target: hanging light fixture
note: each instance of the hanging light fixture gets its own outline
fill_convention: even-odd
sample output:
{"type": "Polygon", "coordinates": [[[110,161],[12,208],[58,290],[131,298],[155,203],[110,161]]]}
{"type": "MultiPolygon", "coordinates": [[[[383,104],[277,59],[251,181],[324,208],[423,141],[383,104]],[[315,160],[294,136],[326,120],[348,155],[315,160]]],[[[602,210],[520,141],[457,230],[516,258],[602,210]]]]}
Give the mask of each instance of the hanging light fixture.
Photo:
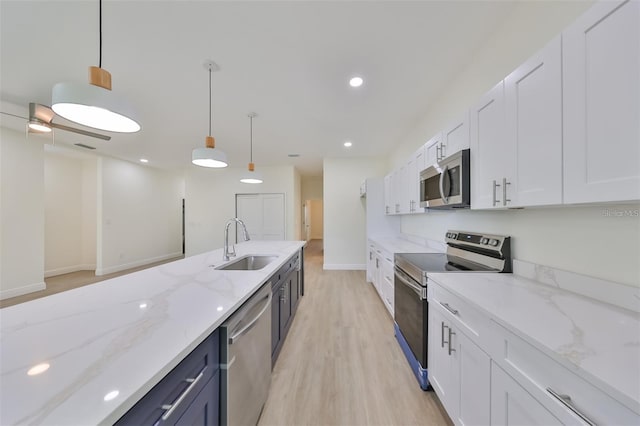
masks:
{"type": "Polygon", "coordinates": [[[253,119],[258,115],[255,113],[251,113],[247,115],[250,119],[250,161],[248,165],[248,170],[240,180],[243,183],[254,184],[258,184],[263,183],[262,174],[261,176],[260,172],[255,171],[255,165],[252,158],[252,150],[253,128],[253,119]]]}
{"type": "Polygon", "coordinates": [[[192,154],[192,163],[201,167],[216,168],[223,168],[228,166],[226,154],[222,151],[215,148],[215,138],[211,136],[212,108],[211,95],[212,91],[211,86],[212,72],[219,70],[219,66],[214,61],[209,61],[204,64],[205,69],[207,69],[209,73],[209,133],[205,140],[205,147],[193,149],[192,154]]]}
{"type": "Polygon", "coordinates": [[[111,74],[102,67],[102,0],[99,0],[99,67],[89,66],[89,84],[69,83],[59,83],[54,86],[52,92],[52,108],[55,113],[68,120],[90,127],[102,130],[116,132],[129,133],[138,132],[142,128],[134,117],[133,110],[129,104],[111,91],[111,74]]]}

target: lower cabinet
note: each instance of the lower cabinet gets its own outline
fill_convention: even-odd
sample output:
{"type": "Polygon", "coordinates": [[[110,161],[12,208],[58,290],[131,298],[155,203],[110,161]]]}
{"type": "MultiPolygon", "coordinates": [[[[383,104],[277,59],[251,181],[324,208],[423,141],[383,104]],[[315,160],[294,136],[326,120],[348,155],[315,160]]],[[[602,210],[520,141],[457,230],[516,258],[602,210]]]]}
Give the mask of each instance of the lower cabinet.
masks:
{"type": "Polygon", "coordinates": [[[220,388],[220,372],[217,372],[214,376],[197,395],[191,404],[178,420],[175,424],[182,426],[196,426],[215,425],[219,424],[219,395],[215,390],[220,388]]]}
{"type": "Polygon", "coordinates": [[[431,384],[449,415],[456,424],[490,424],[490,415],[491,359],[482,349],[468,338],[454,322],[449,319],[446,312],[436,303],[431,303],[429,308],[428,361],[429,380],[431,384]]]}
{"type": "Polygon", "coordinates": [[[219,353],[220,349],[219,332],[215,331],[155,386],[133,407],[114,424],[119,426],[124,425],[216,425],[220,423],[219,415],[220,393],[219,353]]]}
{"type": "Polygon", "coordinates": [[[272,283],[272,326],[271,335],[272,361],[272,367],[276,361],[295,314],[300,298],[303,292],[303,270],[301,266],[303,261],[301,252],[293,257],[274,275],[272,283]]]}
{"type": "Polygon", "coordinates": [[[496,364],[492,362],[491,375],[491,424],[508,426],[511,425],[539,425],[544,426],[560,424],[560,421],[555,417],[541,404],[534,398],[517,382],[496,364]]]}

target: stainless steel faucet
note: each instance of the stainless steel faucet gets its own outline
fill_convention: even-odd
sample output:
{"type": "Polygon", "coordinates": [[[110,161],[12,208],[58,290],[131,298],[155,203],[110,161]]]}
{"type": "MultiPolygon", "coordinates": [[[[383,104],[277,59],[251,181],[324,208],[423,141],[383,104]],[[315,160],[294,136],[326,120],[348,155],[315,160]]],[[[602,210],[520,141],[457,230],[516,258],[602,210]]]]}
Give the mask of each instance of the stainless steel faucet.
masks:
{"type": "Polygon", "coordinates": [[[242,228],[244,241],[251,240],[248,232],[246,226],[243,221],[237,218],[232,218],[227,221],[225,226],[224,241],[224,249],[223,260],[230,260],[230,257],[236,257],[235,247],[232,243],[230,250],[229,248],[229,244],[228,240],[229,228],[232,223],[236,223],[240,224],[242,228]]]}

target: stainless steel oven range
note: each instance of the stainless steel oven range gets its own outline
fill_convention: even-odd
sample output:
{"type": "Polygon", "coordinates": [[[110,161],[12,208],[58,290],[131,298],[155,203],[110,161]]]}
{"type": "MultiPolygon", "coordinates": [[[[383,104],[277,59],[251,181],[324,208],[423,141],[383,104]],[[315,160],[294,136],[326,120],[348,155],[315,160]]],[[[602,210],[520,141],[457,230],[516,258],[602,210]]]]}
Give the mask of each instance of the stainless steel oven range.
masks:
{"type": "Polygon", "coordinates": [[[449,230],[446,234],[447,253],[404,253],[395,255],[394,302],[394,325],[396,337],[422,389],[426,390],[429,386],[428,378],[427,351],[428,316],[427,287],[429,283],[429,273],[442,272],[511,272],[511,245],[510,237],[449,230]]]}

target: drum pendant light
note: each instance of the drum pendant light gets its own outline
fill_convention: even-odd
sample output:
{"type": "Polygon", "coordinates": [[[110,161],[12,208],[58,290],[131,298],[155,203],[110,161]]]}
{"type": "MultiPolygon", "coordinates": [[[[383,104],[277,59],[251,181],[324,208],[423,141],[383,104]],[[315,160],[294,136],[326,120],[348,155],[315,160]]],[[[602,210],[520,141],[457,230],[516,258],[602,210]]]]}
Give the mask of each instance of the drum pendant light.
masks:
{"type": "Polygon", "coordinates": [[[240,180],[240,182],[244,183],[253,184],[258,184],[263,183],[263,180],[261,174],[255,170],[255,165],[252,158],[252,149],[253,127],[253,118],[258,115],[255,113],[251,113],[247,115],[250,119],[250,161],[248,165],[248,170],[240,180]]]}
{"type": "Polygon", "coordinates": [[[226,154],[222,151],[215,148],[215,140],[213,136],[211,136],[212,109],[211,94],[212,93],[211,84],[212,72],[220,70],[218,66],[214,61],[209,61],[204,64],[205,69],[207,69],[209,73],[209,133],[205,140],[205,147],[193,149],[192,154],[192,163],[198,166],[210,168],[223,168],[228,166],[226,154]]]}
{"type": "Polygon", "coordinates": [[[114,132],[131,133],[139,131],[141,127],[135,118],[133,110],[129,104],[111,91],[111,74],[106,70],[102,68],[102,0],[99,0],[99,67],[89,66],[89,84],[68,83],[59,83],[54,86],[52,92],[52,108],[55,113],[64,118],[73,122],[97,129],[114,132]]]}

